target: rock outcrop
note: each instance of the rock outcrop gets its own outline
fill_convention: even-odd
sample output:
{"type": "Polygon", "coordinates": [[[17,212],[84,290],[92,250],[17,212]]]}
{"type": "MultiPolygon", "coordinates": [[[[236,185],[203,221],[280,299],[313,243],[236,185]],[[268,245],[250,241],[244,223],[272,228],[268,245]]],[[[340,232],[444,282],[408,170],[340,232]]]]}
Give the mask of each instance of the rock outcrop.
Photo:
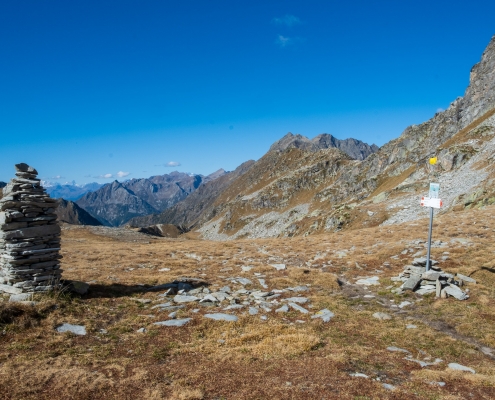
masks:
{"type": "Polygon", "coordinates": [[[159,214],[155,214],[131,219],[129,225],[137,227],[144,227],[156,224],[171,224],[183,227],[185,229],[189,229],[197,224],[199,219],[206,220],[214,216],[215,210],[213,205],[218,198],[226,189],[233,182],[242,175],[254,165],[254,161],[251,160],[244,163],[234,171],[227,173],[223,173],[217,178],[203,184],[194,192],[185,199],[172,207],[159,214]]]}
{"type": "Polygon", "coordinates": [[[58,201],[58,207],[56,211],[57,216],[59,221],[75,225],[88,225],[97,226],[102,225],[98,220],[93,217],[87,212],[75,203],[71,201],[60,198],[58,201]]]}
{"type": "Polygon", "coordinates": [[[55,212],[58,205],[56,200],[49,197],[41,185],[35,169],[26,164],[16,164],[16,176],[3,188],[3,197],[0,201],[0,290],[7,293],[18,294],[25,292],[48,291],[58,287],[61,275],[60,262],[60,228],[57,223],[57,216],[55,212]]]}
{"type": "Polygon", "coordinates": [[[340,140],[329,134],[321,134],[310,140],[306,137],[299,134],[294,135],[290,132],[271,146],[269,151],[275,151],[282,152],[289,148],[297,148],[303,150],[314,152],[324,149],[337,148],[354,159],[363,160],[372,154],[378,151],[379,147],[374,144],[370,145],[361,141],[351,138],[340,140]]]}

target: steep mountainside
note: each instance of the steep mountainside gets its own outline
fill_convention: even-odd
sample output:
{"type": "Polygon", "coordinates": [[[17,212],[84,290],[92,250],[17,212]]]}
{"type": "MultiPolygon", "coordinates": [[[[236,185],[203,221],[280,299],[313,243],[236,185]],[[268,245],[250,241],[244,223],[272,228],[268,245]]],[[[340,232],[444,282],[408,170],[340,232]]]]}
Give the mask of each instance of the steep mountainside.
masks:
{"type": "Polygon", "coordinates": [[[1,182],[0,180],[0,189],[6,186],[6,183],[5,182],[1,182]]]}
{"type": "Polygon", "coordinates": [[[75,201],[82,197],[86,193],[95,191],[104,185],[95,182],[82,185],[78,185],[74,183],[58,184],[60,183],[42,182],[48,194],[53,198],[62,198],[66,200],[70,200],[75,201]]]}
{"type": "Polygon", "coordinates": [[[208,211],[221,193],[234,181],[248,170],[254,163],[254,161],[247,161],[240,166],[234,171],[226,173],[222,169],[208,176],[217,178],[201,185],[197,190],[182,201],[161,213],[134,218],[129,221],[129,225],[137,227],[145,227],[157,224],[172,224],[189,228],[195,225],[198,219],[202,214],[205,219],[209,215],[211,216],[208,211]]]}
{"type": "Polygon", "coordinates": [[[243,175],[237,179],[197,218],[203,238],[224,239],[239,237],[265,237],[305,235],[317,232],[392,223],[426,217],[426,211],[419,206],[420,195],[426,195],[428,183],[433,180],[440,183],[445,206],[443,211],[495,202],[494,182],[495,138],[495,36],[483,54],[481,62],[472,68],[469,85],[463,97],[455,100],[444,112],[438,113],[430,120],[422,124],[408,127],[400,137],[390,142],[362,161],[354,161],[334,149],[315,151],[314,142],[300,136],[288,135],[272,147],[270,151],[243,175]],[[439,164],[431,169],[427,159],[434,155],[438,156],[439,164]]]}
{"type": "Polygon", "coordinates": [[[89,225],[98,226],[102,224],[83,209],[73,202],[62,199],[58,199],[59,205],[56,211],[57,216],[59,221],[75,225],[89,225]]]}
{"type": "Polygon", "coordinates": [[[369,145],[361,141],[351,138],[340,140],[329,134],[320,134],[311,140],[306,137],[299,134],[294,135],[290,132],[271,146],[269,151],[276,151],[280,152],[290,148],[297,148],[303,150],[314,152],[324,149],[332,148],[336,148],[342,151],[354,159],[363,160],[371,154],[375,153],[379,148],[375,144],[369,145]]]}
{"type": "Polygon", "coordinates": [[[88,193],[78,200],[77,204],[91,214],[103,224],[109,226],[118,226],[124,224],[134,217],[158,213],[172,206],[185,198],[196,190],[201,184],[219,179],[226,171],[220,170],[206,177],[199,175],[192,175],[175,171],[169,174],[140,179],[133,179],[123,182],[115,181],[102,187],[94,192],[88,193]]]}

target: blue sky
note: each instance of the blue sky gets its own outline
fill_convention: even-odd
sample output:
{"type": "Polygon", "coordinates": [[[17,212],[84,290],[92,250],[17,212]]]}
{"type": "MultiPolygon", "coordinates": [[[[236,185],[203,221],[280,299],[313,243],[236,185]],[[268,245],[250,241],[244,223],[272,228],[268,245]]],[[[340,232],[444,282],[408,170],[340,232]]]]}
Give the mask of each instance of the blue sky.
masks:
{"type": "Polygon", "coordinates": [[[350,136],[379,146],[396,137],[410,124],[424,122],[464,93],[471,68],[477,61],[494,33],[495,1],[448,2],[444,1],[267,1],[249,0],[155,1],[28,0],[0,2],[0,180],[6,181],[14,175],[13,163],[26,162],[36,167],[42,178],[62,182],[75,180],[79,183],[144,177],[167,173],[173,170],[208,174],[222,167],[230,171],[246,160],[260,158],[272,143],[290,131],[310,137],[329,132],[341,140],[350,136]]]}

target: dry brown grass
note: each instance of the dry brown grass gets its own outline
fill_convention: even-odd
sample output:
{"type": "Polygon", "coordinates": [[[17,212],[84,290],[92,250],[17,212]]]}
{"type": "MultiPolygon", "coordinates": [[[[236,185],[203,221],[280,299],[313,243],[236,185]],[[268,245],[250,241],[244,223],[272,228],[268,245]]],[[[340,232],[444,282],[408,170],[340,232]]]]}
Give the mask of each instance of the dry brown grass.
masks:
{"type": "Polygon", "coordinates": [[[35,307],[0,303],[0,399],[66,398],[71,399],[312,399],[402,398],[415,399],[495,398],[495,367],[493,359],[481,353],[478,346],[495,347],[495,265],[494,258],[495,206],[441,215],[434,221],[434,238],[449,242],[448,248],[433,248],[433,256],[439,258],[445,250],[450,252],[450,259],[442,264],[445,271],[466,273],[478,280],[478,284],[469,286],[471,298],[467,301],[438,300],[428,296],[397,314],[389,305],[419,299],[415,294],[395,295],[385,289],[413,256],[400,254],[415,240],[426,238],[427,221],[298,238],[212,242],[189,239],[150,239],[150,244],[125,242],[92,234],[86,227],[63,230],[64,278],[91,282],[91,293],[82,297],[60,294],[42,299],[35,307]],[[178,317],[192,317],[193,321],[181,328],[156,327],[151,322],[167,319],[167,313],[151,309],[151,305],[166,301],[155,292],[143,292],[143,286],[165,283],[183,275],[205,278],[215,289],[230,283],[224,279],[230,276],[249,276],[255,289],[260,288],[253,272],[262,274],[271,290],[308,284],[310,291],[303,294],[311,299],[312,312],[326,307],[336,314],[328,324],[290,310],[287,314],[267,313],[268,321],[238,312],[239,321],[235,323],[208,320],[201,315],[213,309],[189,305],[179,311],[178,317]],[[423,369],[416,363],[404,360],[404,354],[386,351],[388,345],[408,349],[418,360],[442,358],[443,363],[423,369]],[[339,286],[338,280],[352,282],[359,276],[375,276],[378,268],[381,285],[366,292],[354,285],[339,286]],[[85,325],[88,333],[85,337],[56,333],[54,327],[64,322],[85,325]],[[446,368],[450,361],[473,367],[477,374],[461,373],[446,368]],[[378,311],[394,314],[393,320],[379,321],[371,316],[378,311]],[[288,270],[277,271],[268,264],[285,263],[288,270]],[[384,389],[380,382],[394,384],[394,392],[384,389]],[[355,372],[367,374],[371,379],[350,377],[355,372]],[[136,303],[135,298],[150,298],[151,304],[136,303]],[[430,384],[433,380],[447,382],[443,388],[430,384]],[[455,243],[451,239],[467,239],[469,244],[455,243]],[[241,266],[253,266],[250,272],[242,272],[241,266]],[[142,326],[148,330],[143,335],[136,332],[142,326]],[[363,293],[374,294],[375,298],[364,298],[363,293]],[[405,329],[412,322],[419,329],[405,329]]]}

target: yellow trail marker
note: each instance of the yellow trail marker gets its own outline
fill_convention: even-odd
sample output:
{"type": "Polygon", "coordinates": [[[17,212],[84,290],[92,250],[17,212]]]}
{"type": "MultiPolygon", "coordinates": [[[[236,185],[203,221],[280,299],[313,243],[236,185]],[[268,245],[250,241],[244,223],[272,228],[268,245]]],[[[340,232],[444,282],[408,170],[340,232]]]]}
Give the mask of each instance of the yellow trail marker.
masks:
{"type": "Polygon", "coordinates": [[[435,165],[437,162],[437,157],[434,157],[429,159],[429,163],[432,165],[435,165]]]}

